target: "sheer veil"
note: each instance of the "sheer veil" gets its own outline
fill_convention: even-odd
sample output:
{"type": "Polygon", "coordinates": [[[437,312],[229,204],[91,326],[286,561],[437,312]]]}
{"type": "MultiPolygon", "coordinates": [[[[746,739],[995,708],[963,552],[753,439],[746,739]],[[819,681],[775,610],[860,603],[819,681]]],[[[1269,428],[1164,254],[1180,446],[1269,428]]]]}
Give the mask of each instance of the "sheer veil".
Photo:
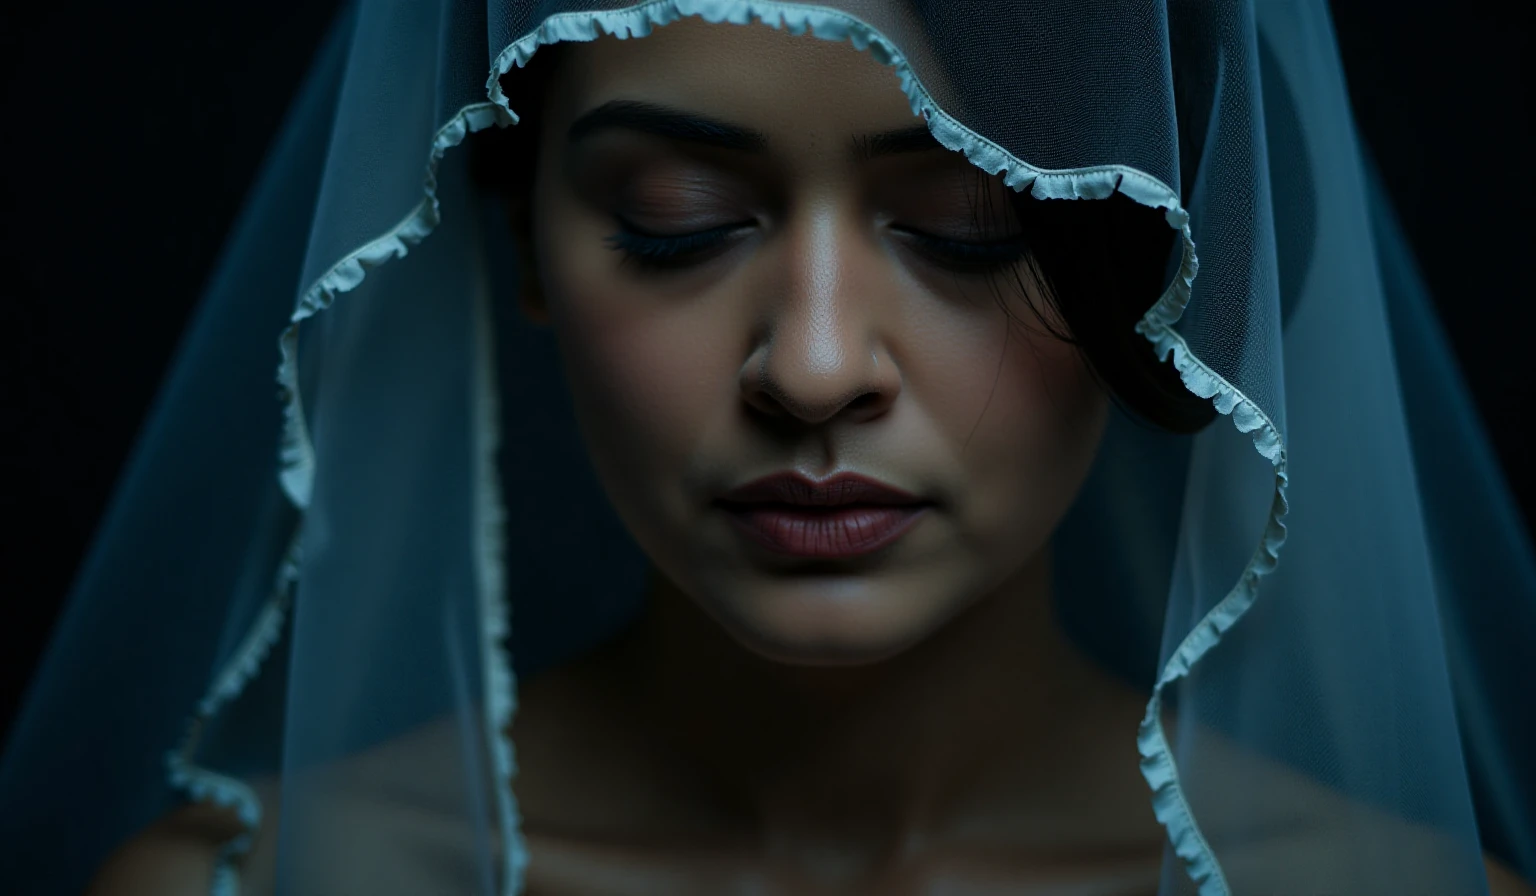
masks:
{"type": "MultiPolygon", "coordinates": [[[[497,207],[470,182],[465,141],[518,120],[502,89],[544,45],[613,35],[636,40],[684,16],[847,41],[884,63],[939,142],[1033,196],[1095,202],[1117,193],[1159,211],[1176,236],[1163,294],[1136,328],[1222,416],[1195,437],[1173,437],[1114,419],[1096,468],[1055,543],[1062,615],[1087,649],[1145,688],[1149,705],[1135,740],[1152,807],[1168,833],[1162,892],[1485,893],[1484,849],[1536,880],[1536,711],[1525,657],[1536,633],[1536,564],[1392,212],[1359,147],[1325,3],[1200,0],[1093,6],[1070,2],[651,0],[645,2],[362,0],[338,18],[271,152],[137,447],[0,763],[0,876],[15,893],[75,893],[122,839],[188,797],[233,806],[248,827],[278,826],[277,890],[294,893],[520,893],[526,859],[516,802],[515,684],[602,641],[638,611],[645,566],[586,465],[549,342],[516,319],[517,280],[497,207]],[[429,815],[448,838],[386,823],[372,809],[385,800],[429,815]],[[578,536],[602,562],[566,562],[578,536]],[[585,486],[555,494],[550,470],[585,486]]],[[[234,894],[250,831],[228,843],[213,891],[234,894]]]]}

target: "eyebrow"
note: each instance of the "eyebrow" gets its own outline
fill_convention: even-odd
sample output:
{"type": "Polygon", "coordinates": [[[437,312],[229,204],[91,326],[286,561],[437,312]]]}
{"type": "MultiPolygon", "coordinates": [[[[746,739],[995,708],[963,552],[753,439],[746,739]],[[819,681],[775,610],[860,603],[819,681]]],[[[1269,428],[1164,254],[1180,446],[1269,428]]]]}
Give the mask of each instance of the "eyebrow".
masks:
{"type": "MultiPolygon", "coordinates": [[[[770,146],[766,135],[753,129],[690,112],[651,103],[614,99],[580,116],[568,129],[566,141],[570,147],[604,130],[622,130],[646,134],[668,140],[698,144],[753,154],[764,154],[770,146]]],[[[932,135],[924,123],[906,128],[874,134],[857,135],[850,141],[849,154],[855,162],[866,162],[882,156],[945,149],[932,135]]]]}

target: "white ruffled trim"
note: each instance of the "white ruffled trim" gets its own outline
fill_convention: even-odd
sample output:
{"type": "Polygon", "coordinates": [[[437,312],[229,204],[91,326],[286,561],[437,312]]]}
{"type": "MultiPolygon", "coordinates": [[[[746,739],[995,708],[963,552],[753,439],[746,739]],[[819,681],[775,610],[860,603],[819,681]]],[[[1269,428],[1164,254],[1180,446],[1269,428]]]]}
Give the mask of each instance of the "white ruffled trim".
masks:
{"type": "Polygon", "coordinates": [[[1288,471],[1285,444],[1271,418],[1254,402],[1202,362],[1173,328],[1188,302],[1193,272],[1181,271],[1174,287],[1139,322],[1136,329],[1152,342],[1161,360],[1171,357],[1187,389],[1202,397],[1211,398],[1218,412],[1231,417],[1237,431],[1250,434],[1257,451],[1275,465],[1275,490],[1268,521],[1258,546],[1235,586],[1216,604],[1185,637],[1161,671],[1137,735],[1143,775],[1154,790],[1153,811],[1168,830],[1175,853],[1183,859],[1202,896],[1225,896],[1230,892],[1219,864],[1195,821],[1179,781],[1178,770],[1170,751],[1161,719],[1161,697],[1166,686],[1187,675],[1192,665],[1220,641],[1222,635],[1246,613],[1256,597],[1259,579],[1275,570],[1286,533],[1288,471]]]}
{"type": "Polygon", "coordinates": [[[440,222],[440,207],[437,195],[437,168],[446,150],[461,143],[466,135],[497,124],[510,124],[502,108],[493,103],[477,103],[463,107],[434,136],[429,149],[421,200],[399,223],[385,233],[339,260],[300,297],[280,340],[281,361],[278,376],[284,404],[284,426],[282,439],[280,483],[295,505],[302,510],[308,506],[313,480],[314,452],[303,411],[298,379],[298,326],[305,320],[329,307],[338,294],[352,290],[364,280],[367,270],[407,254],[409,246],[419,244],[440,222]]]}
{"type": "Polygon", "coordinates": [[[235,865],[250,847],[262,815],[260,802],[254,791],[242,781],[197,765],[193,759],[206,725],[222,707],[236,698],[256,675],[282,633],[300,566],[300,531],[294,534],[278,571],[272,592],[229,661],[219,672],[199,703],[180,746],[166,756],[167,776],[172,787],[185,793],[192,802],[208,802],[234,810],[244,831],[224,844],[217,855],[210,893],[214,896],[239,896],[239,880],[235,865]]]}
{"type": "MultiPolygon", "coordinates": [[[[1286,466],[1284,443],[1272,421],[1258,406],[1201,361],[1173,328],[1189,299],[1197,262],[1187,216],[1172,188],[1144,172],[1120,164],[1054,171],[1031,166],[955,120],[935,104],[895,44],[868,24],[840,10],[769,0],[654,0],[621,10],[562,13],[549,18],[498,54],[487,84],[489,102],[465,106],[436,133],[430,148],[421,202],[388,232],[341,259],[301,296],[280,341],[279,379],[285,407],[281,484],[298,509],[307,508],[313,483],[314,453],[305,421],[298,384],[298,326],[330,305],[338,294],[355,288],[371,268],[403,255],[432,231],[440,219],[435,171],[447,148],[458,145],[468,133],[518,121],[500,87],[500,78],[514,66],[524,66],[539,46],[565,41],[590,41],[605,33],[623,38],[647,36],[655,28],[691,15],[716,23],[748,24],[755,18],[773,27],[832,40],[846,40],[895,69],[914,113],[924,117],[936,139],[990,174],[1001,174],[1009,186],[1041,198],[1105,198],[1119,191],[1143,205],[1164,209],[1167,222],[1181,233],[1183,249],[1180,273],[1137,327],[1165,360],[1171,357],[1187,388],[1212,402],[1242,432],[1251,433],[1257,450],[1276,465],[1276,495],[1262,541],[1234,589],[1193,628],[1161,671],[1138,735],[1143,773],[1153,790],[1153,808],[1203,896],[1225,896],[1229,892],[1219,864],[1189,810],[1158,714],[1163,687],[1183,676],[1247,610],[1256,596],[1257,580],[1274,569],[1284,537],[1286,466]]],[[[480,395],[480,413],[486,414],[479,505],[483,650],[489,747],[498,773],[497,800],[503,828],[507,893],[520,893],[526,858],[510,784],[516,766],[510,741],[504,736],[515,708],[514,682],[502,641],[508,630],[500,540],[505,516],[494,494],[495,399],[493,390],[480,395]]],[[[196,797],[235,807],[252,831],[261,814],[254,794],[242,783],[190,764],[201,724],[243,687],[279,632],[297,565],[294,555],[278,578],[287,582],[201,704],[183,748],[170,756],[172,780],[196,797]]],[[[229,844],[215,879],[215,896],[231,896],[237,886],[230,863],[250,844],[246,835],[229,844]]]]}
{"type": "MultiPolygon", "coordinates": [[[[493,103],[477,103],[464,107],[435,134],[429,150],[421,201],[395,227],[334,263],[299,299],[280,340],[281,361],[278,376],[284,410],[279,481],[285,493],[302,515],[309,503],[313,483],[314,451],[304,414],[298,382],[298,328],[303,321],[328,308],[338,294],[357,288],[369,269],[406,254],[409,246],[418,244],[440,223],[440,206],[437,196],[437,168],[447,148],[460,144],[468,133],[511,122],[493,103]]],[[[248,850],[261,816],[260,800],[251,788],[241,781],[194,764],[192,758],[203,727],[221,707],[239,695],[281,633],[299,571],[297,534],[279,573],[274,593],[228,665],[221,671],[200,704],[181,747],[167,756],[170,783],[196,801],[207,801],[234,809],[246,830],[223,846],[218,857],[210,891],[213,896],[238,896],[240,878],[234,865],[248,850]]],[[[506,629],[501,591],[499,561],[491,557],[482,566],[482,587],[491,586],[491,607],[481,611],[500,622],[486,622],[488,719],[511,719],[511,668],[499,643],[506,629]]],[[[504,824],[516,825],[516,809],[510,794],[511,748],[503,727],[491,733],[493,761],[508,783],[497,788],[497,802],[504,824]]],[[[487,538],[500,539],[501,522],[494,509],[483,523],[487,538]]],[[[520,876],[522,865],[512,865],[520,876]]]]}
{"type": "MultiPolygon", "coordinates": [[[[496,125],[506,126],[514,120],[492,102],[466,105],[435,134],[429,152],[421,202],[394,228],[339,260],[301,296],[280,339],[281,361],[278,375],[285,407],[280,480],[286,493],[301,512],[308,506],[313,482],[314,452],[304,415],[298,381],[298,328],[303,321],[330,307],[338,294],[357,288],[370,269],[407,254],[408,248],[423,241],[441,221],[436,172],[447,149],[459,145],[468,134],[496,125]]],[[[520,820],[510,784],[517,768],[508,731],[515,708],[515,685],[503,641],[509,630],[502,555],[505,523],[495,468],[498,423],[493,371],[488,366],[479,372],[481,387],[476,408],[483,436],[475,513],[480,533],[477,558],[480,578],[482,672],[486,697],[487,746],[497,778],[494,787],[499,822],[503,832],[504,872],[511,893],[520,892],[527,859],[520,832],[520,820]]],[[[482,363],[489,365],[493,356],[488,323],[483,323],[482,363]]],[[[477,315],[485,316],[483,297],[477,305],[477,315]]]]}
{"type": "Polygon", "coordinates": [[[873,27],[841,10],[770,0],[654,0],[620,10],[555,14],[499,54],[487,85],[489,98],[516,121],[499,81],[513,66],[524,66],[540,46],[563,41],[592,41],[603,32],[621,39],[647,36],[653,29],[692,14],[713,23],[750,24],[754,17],[773,27],[832,40],[846,40],[896,71],[914,114],[923,116],[936,140],[990,174],[1001,174],[1008,186],[1041,199],[1102,199],[1118,192],[1145,206],[1164,209],[1166,222],[1182,236],[1182,259],[1177,276],[1137,326],[1164,361],[1171,357],[1187,389],[1212,401],[1218,412],[1231,417],[1238,431],[1251,434],[1256,449],[1276,466],[1275,496],[1261,542],[1234,588],[1193,628],[1167,662],[1155,685],[1137,736],[1143,774],[1153,791],[1153,809],[1202,896],[1228,896],[1229,889],[1218,861],[1187,804],[1161,722],[1160,711],[1163,688],[1184,675],[1250,607],[1256,596],[1258,580],[1275,568],[1285,536],[1286,449],[1276,426],[1259,406],[1201,361],[1173,328],[1188,303],[1198,263],[1187,214],[1173,188],[1140,170],[1117,164],[1055,171],[1032,166],[954,119],[936,105],[896,45],[873,27]]]}
{"type": "Polygon", "coordinates": [[[528,857],[512,783],[517,770],[514,746],[508,733],[516,708],[516,683],[504,641],[510,630],[510,610],[506,595],[505,558],[505,515],[497,466],[500,432],[494,343],[488,297],[483,289],[475,298],[475,317],[478,358],[475,408],[478,419],[476,521],[480,539],[476,555],[479,579],[482,678],[485,691],[484,713],[487,747],[495,774],[493,788],[503,848],[503,891],[514,896],[522,891],[528,857]]]}
{"type": "Polygon", "coordinates": [[[1259,579],[1276,569],[1279,552],[1286,538],[1288,472],[1286,446],[1272,420],[1259,406],[1202,362],[1172,326],[1182,315],[1190,293],[1189,279],[1180,274],[1183,286],[1166,294],[1138,324],[1136,329],[1152,342],[1161,360],[1171,357],[1187,389],[1212,401],[1219,412],[1230,417],[1239,432],[1250,433],[1256,450],[1275,465],[1275,489],[1269,517],[1259,544],[1235,586],[1189,632],[1166,663],[1156,683],[1137,736],[1143,775],[1154,790],[1153,805],[1157,819],[1167,827],[1175,853],[1185,862],[1192,879],[1199,885],[1200,896],[1227,896],[1230,890],[1214,853],[1200,831],[1183,792],[1161,719],[1161,696],[1167,685],[1187,675],[1192,665],[1219,642],[1223,634],[1243,616],[1256,598],[1259,579]]]}
{"type": "MultiPolygon", "coordinates": [[[[510,121],[500,107],[488,102],[465,106],[436,132],[429,148],[422,199],[395,227],[339,260],[300,297],[280,340],[279,382],[284,409],[279,480],[283,490],[301,514],[308,506],[312,488],[315,456],[303,410],[298,380],[298,327],[304,320],[329,307],[337,295],[358,287],[369,269],[406,254],[409,246],[419,244],[441,221],[437,193],[437,168],[447,148],[460,144],[467,134],[510,121]]],[[[225,705],[237,697],[255,675],[281,633],[299,574],[299,536],[297,532],[277,575],[273,593],[239,647],[202,698],[181,745],[166,756],[170,784],[194,801],[206,801],[235,810],[245,830],[220,848],[211,885],[212,896],[237,896],[239,889],[238,861],[248,850],[262,816],[260,800],[246,783],[195,764],[192,760],[205,725],[225,705]]],[[[511,719],[510,667],[498,641],[507,628],[504,621],[486,625],[491,649],[487,662],[488,718],[511,719]]],[[[511,769],[510,743],[493,734],[492,755],[499,770],[511,769]]],[[[510,805],[510,778],[505,788],[498,788],[498,804],[504,820],[516,821],[515,803],[510,805]]],[[[493,514],[485,524],[486,538],[499,538],[501,523],[493,514]]],[[[494,574],[482,569],[483,584],[495,584],[494,594],[500,595],[500,568],[494,574]]]]}

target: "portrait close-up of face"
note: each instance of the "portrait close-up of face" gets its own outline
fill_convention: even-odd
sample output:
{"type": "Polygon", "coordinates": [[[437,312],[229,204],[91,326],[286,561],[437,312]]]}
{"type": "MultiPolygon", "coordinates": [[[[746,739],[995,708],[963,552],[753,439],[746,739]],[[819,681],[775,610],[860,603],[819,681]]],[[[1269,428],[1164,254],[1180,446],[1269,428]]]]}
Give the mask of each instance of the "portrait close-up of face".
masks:
{"type": "MultiPolygon", "coordinates": [[[[146,73],[134,116],[94,105],[88,123],[62,121],[100,86],[28,52],[106,33],[95,13],[17,57],[52,80],[20,113],[71,165],[37,152],[8,169],[79,184],[68,202],[25,193],[18,231],[59,230],[56,254],[20,252],[17,282],[45,284],[25,305],[63,332],[12,381],[69,396],[23,441],[48,487],[81,478],[52,452],[103,421],[123,355],[168,365],[130,453],[95,471],[118,486],[96,532],[37,662],[0,757],[0,891],[53,896],[471,896],[1252,896],[1292,894],[1528,896],[1536,870],[1536,723],[1522,666],[1536,632],[1536,562],[1479,410],[1519,408],[1495,367],[1464,383],[1466,321],[1512,320],[1485,301],[1496,243],[1480,214],[1518,198],[1445,175],[1495,156],[1410,77],[1415,126],[1462,162],[1414,162],[1412,129],[1370,130],[1391,92],[1344,69],[1368,16],[1340,43],[1329,0],[1082,3],[1035,0],[558,0],[327,0],[300,18],[242,6],[227,35],[199,19],[176,39],[124,37],[83,56],[139,72],[124,46],[175,61],[174,84],[146,73]],[[1421,230],[1406,231],[1393,202],[1408,196],[1421,230]],[[86,357],[108,374],[59,378],[86,357]]],[[[1458,106],[1494,108],[1463,70],[1483,45],[1432,76],[1458,106]]],[[[1433,17],[1436,55],[1450,16],[1390,16],[1397,30],[1433,17]]]]}
{"type": "MultiPolygon", "coordinates": [[[[1155,302],[1161,267],[1114,246],[1035,246],[1034,232],[1053,225],[1051,203],[1028,201],[933,138],[887,66],[848,45],[759,26],[724,29],[687,19],[641,39],[552,47],[537,74],[513,73],[545,90],[541,99],[507,79],[520,108],[543,107],[517,126],[537,128],[530,179],[511,201],[525,268],[523,308],[555,331],[588,451],[619,514],[661,573],[752,651],[789,663],[860,664],[895,654],[1036,565],[1093,461],[1111,399],[1056,305],[1101,301],[1089,288],[1053,292],[1033,251],[1056,251],[1054,265],[1117,264],[1144,270],[1102,284],[1133,308],[1155,302]],[[791,480],[752,491],[739,491],[767,477],[791,480]]],[[[1169,250],[1169,230],[1154,216],[1142,232],[1154,253],[1169,250]]],[[[1082,228],[1074,237],[1104,240],[1106,235],[1082,228]]]]}

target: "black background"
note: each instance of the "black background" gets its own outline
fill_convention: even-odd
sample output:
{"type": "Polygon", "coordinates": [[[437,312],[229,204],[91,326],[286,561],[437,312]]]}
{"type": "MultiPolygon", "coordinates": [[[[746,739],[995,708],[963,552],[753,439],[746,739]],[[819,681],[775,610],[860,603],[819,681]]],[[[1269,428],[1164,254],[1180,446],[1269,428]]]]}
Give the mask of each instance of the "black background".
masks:
{"type": "MultiPolygon", "coordinates": [[[[155,0],[126,4],[90,0],[0,13],[4,200],[0,303],[4,316],[5,468],[3,605],[0,609],[0,732],[11,717],[182,330],[261,159],[336,7],[334,0],[265,0],[261,3],[155,0]]],[[[1416,0],[1376,3],[1351,0],[1334,6],[1335,21],[1357,120],[1388,185],[1528,524],[1536,515],[1536,485],[1518,416],[1535,410],[1531,337],[1536,321],[1526,269],[1536,255],[1530,205],[1533,152],[1525,90],[1529,29],[1492,15],[1493,6],[1416,0]]]]}

